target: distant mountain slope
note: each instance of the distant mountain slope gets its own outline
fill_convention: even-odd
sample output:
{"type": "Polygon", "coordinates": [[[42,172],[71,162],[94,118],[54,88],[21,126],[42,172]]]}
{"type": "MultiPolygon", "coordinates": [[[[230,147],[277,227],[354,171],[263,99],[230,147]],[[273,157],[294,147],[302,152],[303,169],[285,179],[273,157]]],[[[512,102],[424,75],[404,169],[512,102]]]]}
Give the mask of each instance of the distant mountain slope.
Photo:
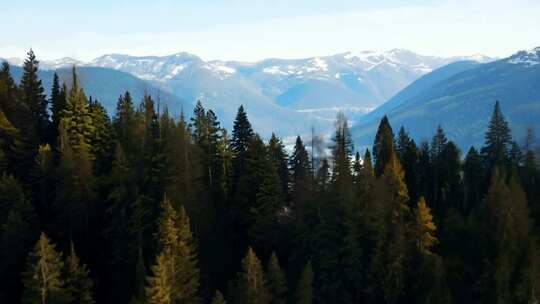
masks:
{"type": "MultiPolygon", "coordinates": [[[[86,78],[91,89],[87,90],[111,108],[120,92],[126,89],[135,90],[136,101],[144,90],[156,92],[162,89],[161,98],[166,103],[171,100],[169,108],[173,114],[178,114],[182,105],[186,105],[185,110],[188,115],[197,99],[201,99],[205,107],[212,108],[226,127],[231,127],[238,107],[244,105],[255,128],[264,135],[269,135],[272,130],[285,137],[308,133],[312,124],[316,126],[317,132],[326,133],[330,131],[337,111],[343,111],[354,121],[377,106],[426,73],[452,62],[463,59],[459,57],[446,58],[431,56],[422,56],[406,50],[395,49],[384,52],[366,51],[300,59],[268,59],[251,63],[232,61],[205,61],[193,54],[181,53],[165,56],[134,56],[118,54],[106,54],[86,63],[67,58],[52,61],[42,60],[43,73],[49,82],[52,77],[47,70],[67,68],[76,63],[82,72],[93,71],[86,78]],[[98,68],[124,72],[138,78],[128,80],[124,74],[113,75],[98,68]]],[[[483,56],[474,56],[474,59],[483,61],[491,59],[483,56]]],[[[14,64],[21,64],[22,59],[7,59],[14,64]]]]}
{"type": "Polygon", "coordinates": [[[509,122],[516,140],[521,141],[525,134],[525,130],[529,125],[540,131],[540,47],[529,51],[521,51],[508,58],[476,66],[465,63],[445,67],[442,71],[435,71],[421,78],[398,94],[386,104],[363,118],[351,129],[355,142],[360,145],[371,145],[381,116],[387,114],[393,127],[397,130],[402,124],[417,140],[428,139],[433,135],[438,124],[442,125],[449,138],[457,142],[459,146],[465,149],[472,145],[481,145],[495,99],[501,101],[502,108],[509,122]]]}
{"type": "MultiPolygon", "coordinates": [[[[101,102],[110,114],[114,113],[118,97],[127,90],[130,92],[136,104],[140,101],[145,93],[148,93],[155,97],[159,96],[161,106],[167,105],[171,112],[179,113],[181,108],[185,106],[185,102],[180,98],[132,75],[124,72],[106,68],[88,67],[80,67],[77,69],[79,78],[86,93],[101,102]]],[[[39,76],[48,95],[52,85],[54,70],[40,70],[39,76]]],[[[63,68],[56,71],[63,82],[71,82],[71,68],[63,68]]],[[[11,71],[15,80],[19,81],[22,75],[22,68],[16,66],[12,66],[11,71]]]]}

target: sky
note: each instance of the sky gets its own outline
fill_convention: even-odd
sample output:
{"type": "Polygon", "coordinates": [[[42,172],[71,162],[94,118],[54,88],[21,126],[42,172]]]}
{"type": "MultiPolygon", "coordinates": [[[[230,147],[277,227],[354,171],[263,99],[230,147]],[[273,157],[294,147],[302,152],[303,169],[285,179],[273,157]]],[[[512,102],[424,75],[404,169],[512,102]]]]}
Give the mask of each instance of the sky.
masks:
{"type": "Polygon", "coordinates": [[[50,59],[69,57],[87,61],[104,54],[117,53],[136,55],[167,55],[183,51],[195,54],[206,60],[231,60],[254,61],[266,58],[300,58],[335,54],[350,51],[372,50],[379,51],[397,48],[407,49],[425,55],[447,56],[481,54],[496,57],[504,57],[517,51],[540,46],[540,0],[380,0],[376,1],[354,0],[160,0],[97,0],[89,1],[55,0],[44,1],[38,0],[0,0],[1,17],[0,58],[24,57],[28,48],[33,48],[39,58],[50,59]]]}

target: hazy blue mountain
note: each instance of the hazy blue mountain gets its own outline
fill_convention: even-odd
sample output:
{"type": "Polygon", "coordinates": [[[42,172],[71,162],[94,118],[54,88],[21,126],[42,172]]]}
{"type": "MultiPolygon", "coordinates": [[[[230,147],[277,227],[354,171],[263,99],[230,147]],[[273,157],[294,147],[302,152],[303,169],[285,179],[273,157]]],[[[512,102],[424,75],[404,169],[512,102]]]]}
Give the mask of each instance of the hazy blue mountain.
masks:
{"type": "MultiPolygon", "coordinates": [[[[193,54],[181,53],[165,56],[134,56],[119,54],[103,55],[89,62],[81,62],[68,58],[42,62],[41,67],[46,78],[52,79],[50,70],[68,67],[75,64],[81,67],[81,72],[94,71],[86,79],[89,83],[88,92],[104,102],[108,107],[116,102],[118,92],[128,89],[138,98],[145,90],[151,93],[161,90],[161,99],[165,100],[173,114],[178,114],[182,105],[188,115],[195,101],[200,99],[205,106],[214,110],[226,127],[230,127],[239,106],[244,105],[255,128],[265,136],[274,131],[285,137],[308,133],[312,125],[316,126],[317,132],[326,133],[332,129],[332,123],[337,111],[342,111],[354,121],[391,97],[415,80],[431,71],[463,57],[446,58],[431,56],[422,56],[406,50],[397,49],[384,52],[366,51],[300,59],[268,59],[252,63],[233,61],[205,61],[193,54]],[[126,79],[125,72],[138,78],[126,79]],[[111,75],[111,69],[125,73],[111,75]],[[92,78],[100,72],[99,81],[92,78]],[[122,84],[114,79],[125,79],[122,84]]],[[[490,59],[483,56],[473,56],[475,60],[485,61],[490,59]]],[[[22,61],[15,58],[8,61],[20,65],[22,61]]]]}
{"type": "MultiPolygon", "coordinates": [[[[446,64],[461,59],[461,57],[445,58],[430,56],[422,56],[406,50],[395,49],[387,52],[377,52],[367,51],[301,59],[268,59],[252,63],[232,61],[205,61],[194,55],[186,53],[180,53],[168,56],[133,56],[117,54],[104,55],[93,60],[88,65],[112,68],[128,72],[140,78],[152,81],[153,83],[185,98],[209,97],[221,97],[221,106],[239,106],[238,101],[227,97],[249,97],[252,103],[264,103],[270,101],[283,107],[317,115],[325,119],[334,117],[336,110],[365,113],[382,103],[422,75],[446,64]]],[[[483,56],[474,56],[478,60],[490,60],[483,56]]]]}
{"type": "Polygon", "coordinates": [[[361,146],[372,144],[376,129],[382,115],[387,114],[395,131],[402,125],[412,134],[417,141],[428,139],[433,135],[438,124],[442,125],[450,139],[455,141],[464,149],[472,145],[480,146],[482,142],[495,100],[499,100],[512,129],[514,138],[520,143],[525,135],[526,128],[530,126],[540,131],[540,47],[529,51],[521,51],[508,58],[484,64],[457,63],[435,71],[419,79],[398,94],[387,103],[363,118],[353,127],[352,132],[355,142],[361,146]]]}
{"type": "MultiPolygon", "coordinates": [[[[185,102],[180,98],[130,74],[120,71],[106,68],[88,67],[79,67],[77,70],[80,81],[86,93],[101,102],[110,114],[114,113],[118,97],[127,90],[131,93],[134,100],[137,104],[141,100],[145,93],[149,93],[156,98],[159,96],[161,106],[167,105],[171,112],[179,113],[185,102]]],[[[69,84],[71,81],[71,68],[63,68],[56,70],[39,70],[39,76],[48,95],[52,84],[54,71],[57,72],[61,80],[69,84]]],[[[17,66],[12,66],[11,71],[15,80],[19,81],[22,75],[22,68],[17,66]]]]}

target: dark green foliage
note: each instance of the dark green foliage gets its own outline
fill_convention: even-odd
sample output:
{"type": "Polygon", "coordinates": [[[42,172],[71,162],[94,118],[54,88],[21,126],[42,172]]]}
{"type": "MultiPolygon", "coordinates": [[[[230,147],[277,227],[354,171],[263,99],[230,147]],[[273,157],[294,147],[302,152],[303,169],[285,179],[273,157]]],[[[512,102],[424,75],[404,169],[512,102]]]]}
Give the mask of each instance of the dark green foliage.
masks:
{"type": "Polygon", "coordinates": [[[67,290],[70,294],[72,299],[70,303],[79,304],[93,304],[94,302],[92,293],[93,283],[89,277],[89,272],[86,265],[81,263],[75,252],[73,243],[71,243],[70,252],[66,259],[65,266],[65,277],[66,275],[65,285],[67,290]]]}
{"type": "Polygon", "coordinates": [[[242,261],[242,266],[241,270],[238,274],[234,288],[234,303],[243,304],[267,304],[271,303],[271,295],[268,289],[266,276],[262,268],[260,261],[251,247],[249,247],[245,257],[242,261]]]}
{"type": "Polygon", "coordinates": [[[388,120],[387,116],[384,116],[381,120],[377,131],[373,147],[373,154],[375,161],[374,171],[376,176],[379,177],[382,175],[394,149],[394,135],[391,127],[388,120]]]}
{"type": "Polygon", "coordinates": [[[61,86],[59,78],[55,72],[53,79],[53,85],[51,89],[51,95],[49,101],[51,105],[51,143],[56,141],[59,135],[59,129],[61,120],[63,116],[63,112],[66,106],[66,94],[67,90],[65,85],[61,86]]]}
{"type": "Polygon", "coordinates": [[[48,139],[49,125],[48,104],[41,81],[37,75],[39,64],[31,48],[23,65],[23,75],[21,81],[21,97],[29,112],[29,120],[27,126],[31,143],[43,143],[48,139]]]}
{"type": "Polygon", "coordinates": [[[310,260],[305,266],[300,277],[296,291],[295,298],[295,303],[302,304],[309,304],[313,303],[314,299],[314,274],[312,266],[310,260]]]}
{"type": "Polygon", "coordinates": [[[501,166],[506,164],[508,160],[511,141],[510,129],[501,110],[498,100],[495,104],[494,108],[488,128],[488,130],[485,135],[485,143],[481,151],[485,166],[488,170],[492,170],[497,165],[501,166]]]}
{"type": "Polygon", "coordinates": [[[25,196],[21,187],[17,181],[12,177],[4,174],[0,179],[0,219],[0,289],[4,295],[6,302],[16,302],[20,297],[22,291],[22,287],[20,279],[20,274],[24,269],[27,254],[34,244],[39,234],[38,225],[38,219],[34,208],[25,196]]]}
{"type": "Polygon", "coordinates": [[[273,252],[268,263],[267,270],[268,289],[271,297],[271,304],[283,304],[287,303],[287,287],[285,274],[281,268],[277,257],[274,251],[273,252]]]}
{"type": "Polygon", "coordinates": [[[308,154],[300,136],[297,136],[294,149],[290,158],[289,163],[290,173],[292,186],[291,187],[291,204],[293,209],[299,218],[302,218],[307,204],[312,198],[312,180],[311,165],[308,154]]]}

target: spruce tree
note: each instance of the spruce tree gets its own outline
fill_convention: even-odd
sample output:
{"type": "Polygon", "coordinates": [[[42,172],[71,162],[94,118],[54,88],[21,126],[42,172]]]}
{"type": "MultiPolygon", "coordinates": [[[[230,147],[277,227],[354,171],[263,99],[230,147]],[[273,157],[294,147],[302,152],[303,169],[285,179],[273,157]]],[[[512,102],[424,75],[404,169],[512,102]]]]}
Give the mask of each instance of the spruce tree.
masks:
{"type": "Polygon", "coordinates": [[[235,286],[234,293],[235,303],[242,304],[268,304],[271,300],[271,296],[268,289],[267,284],[266,276],[262,268],[260,261],[251,247],[249,247],[245,257],[242,261],[241,271],[238,273],[235,286]]]}
{"type": "Polygon", "coordinates": [[[394,149],[394,135],[387,116],[384,116],[381,120],[376,134],[374,143],[373,148],[373,155],[375,159],[375,167],[374,165],[375,176],[380,177],[383,173],[394,149]]]}
{"type": "Polygon", "coordinates": [[[199,270],[197,266],[197,256],[196,249],[189,223],[189,219],[183,208],[177,213],[167,198],[164,198],[162,205],[162,214],[159,221],[158,236],[158,240],[160,247],[160,251],[152,268],[153,273],[148,279],[148,286],[146,290],[146,297],[150,303],[198,303],[199,281],[199,270]]]}
{"type": "Polygon", "coordinates": [[[313,303],[314,299],[314,274],[312,266],[309,260],[303,269],[300,278],[296,291],[295,298],[295,303],[300,304],[309,304],[313,303]]]}
{"type": "Polygon", "coordinates": [[[499,101],[496,101],[492,115],[488,126],[488,130],[485,135],[485,143],[481,150],[481,154],[483,158],[486,167],[490,172],[496,165],[500,166],[506,164],[512,139],[510,133],[510,129],[506,120],[502,113],[499,101]]]}
{"type": "Polygon", "coordinates": [[[89,111],[92,118],[92,123],[94,128],[90,138],[91,150],[90,150],[95,159],[93,163],[93,170],[96,175],[104,175],[110,172],[113,158],[113,129],[105,108],[96,100],[89,102],[89,111]]]}
{"type": "Polygon", "coordinates": [[[407,238],[410,214],[410,210],[407,204],[409,199],[406,186],[404,182],[404,174],[395,152],[391,151],[384,173],[375,186],[375,199],[378,203],[378,209],[376,213],[378,217],[375,228],[374,248],[370,258],[370,276],[369,293],[373,301],[383,301],[387,303],[394,303],[398,302],[405,288],[406,268],[409,257],[407,238]]]}
{"type": "Polygon", "coordinates": [[[117,103],[116,108],[115,114],[113,120],[113,125],[116,137],[117,140],[122,147],[129,159],[133,157],[135,147],[135,133],[135,112],[131,95],[127,90],[123,95],[120,96],[117,103]]]}
{"type": "Polygon", "coordinates": [[[312,198],[312,179],[311,166],[308,153],[307,152],[300,136],[297,136],[294,148],[289,161],[290,174],[292,186],[291,187],[291,204],[293,209],[299,218],[302,218],[306,206],[312,198]]]}
{"type": "Polygon", "coordinates": [[[238,110],[237,115],[234,122],[232,134],[231,144],[231,149],[234,156],[232,166],[233,164],[233,180],[236,181],[243,172],[245,168],[245,163],[247,154],[248,146],[254,135],[251,125],[244,110],[242,105],[238,110]]]}
{"type": "Polygon", "coordinates": [[[415,211],[414,209],[415,214],[414,227],[413,226],[417,249],[420,253],[425,254],[431,254],[431,248],[437,243],[437,239],[434,234],[437,228],[433,221],[433,217],[430,209],[427,205],[424,198],[422,196],[417,204],[415,211]]]}
{"type": "Polygon", "coordinates": [[[70,254],[67,256],[65,264],[65,285],[68,292],[69,292],[72,299],[71,303],[76,304],[93,304],[94,303],[92,292],[93,284],[89,276],[89,272],[85,264],[81,264],[75,252],[73,243],[71,243],[70,250],[70,254]]]}
{"type": "Polygon", "coordinates": [[[41,81],[38,77],[39,62],[36,58],[32,49],[30,49],[24,62],[23,67],[23,75],[21,79],[21,90],[23,103],[25,104],[28,109],[30,115],[27,127],[30,129],[31,143],[36,144],[43,143],[48,139],[49,125],[48,104],[41,81]]]}
{"type": "Polygon", "coordinates": [[[218,290],[216,290],[214,296],[213,296],[211,304],[225,304],[227,303],[224,298],[223,294],[218,290]]]}
{"type": "Polygon", "coordinates": [[[22,291],[22,285],[20,279],[20,274],[25,268],[26,255],[32,248],[39,236],[38,224],[39,224],[38,218],[33,206],[30,201],[26,197],[22,188],[14,177],[3,174],[0,178],[0,193],[2,193],[0,199],[0,292],[4,295],[6,303],[11,302],[19,302],[22,291]]]}
{"type": "Polygon", "coordinates": [[[267,268],[268,287],[271,297],[271,304],[285,304],[287,301],[287,289],[286,278],[285,274],[281,268],[277,257],[275,253],[276,252],[272,252],[267,268]]]}
{"type": "Polygon", "coordinates": [[[55,245],[51,243],[46,235],[42,233],[32,252],[30,252],[27,262],[27,269],[23,276],[23,281],[25,288],[22,300],[23,303],[33,304],[38,303],[43,304],[70,303],[69,291],[66,287],[66,282],[63,273],[64,264],[61,254],[55,250],[55,245]]]}
{"type": "Polygon", "coordinates": [[[282,140],[277,137],[273,132],[268,144],[268,151],[270,159],[276,169],[278,175],[280,179],[281,184],[283,199],[286,200],[288,193],[289,181],[288,158],[287,153],[283,144],[282,140]]]}
{"type": "Polygon", "coordinates": [[[53,85],[52,85],[50,98],[52,122],[51,123],[51,137],[52,143],[56,142],[59,135],[59,130],[60,122],[62,118],[66,105],[66,94],[65,87],[60,86],[60,81],[57,73],[54,73],[53,80],[53,85]]]}
{"type": "MultiPolygon", "coordinates": [[[[67,96],[66,106],[62,114],[61,127],[65,131],[64,144],[69,144],[72,150],[76,153],[82,150],[89,152],[91,151],[91,139],[92,135],[95,131],[95,127],[93,124],[92,116],[89,110],[88,101],[79,83],[75,67],[72,68],[72,83],[67,96]]],[[[60,136],[64,136],[62,131],[60,136]]]]}

